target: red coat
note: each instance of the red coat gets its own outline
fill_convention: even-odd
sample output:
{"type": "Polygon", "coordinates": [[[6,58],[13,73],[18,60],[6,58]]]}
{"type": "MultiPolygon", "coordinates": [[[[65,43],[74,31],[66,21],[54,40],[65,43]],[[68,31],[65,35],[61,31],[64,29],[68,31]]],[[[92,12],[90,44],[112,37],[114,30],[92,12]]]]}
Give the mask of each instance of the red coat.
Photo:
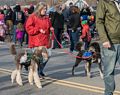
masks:
{"type": "Polygon", "coordinates": [[[3,15],[5,14],[0,14],[0,21],[4,21],[5,16],[3,15]]]}
{"type": "Polygon", "coordinates": [[[25,25],[27,33],[28,33],[29,37],[29,42],[28,47],[32,48],[40,46],[47,46],[45,47],[49,48],[50,32],[50,29],[52,26],[51,22],[48,16],[42,17],[41,18],[36,16],[37,15],[33,14],[29,16],[26,22],[26,25],[25,25]],[[41,33],[40,30],[41,29],[43,29],[45,32],[45,34],[41,33]]]}

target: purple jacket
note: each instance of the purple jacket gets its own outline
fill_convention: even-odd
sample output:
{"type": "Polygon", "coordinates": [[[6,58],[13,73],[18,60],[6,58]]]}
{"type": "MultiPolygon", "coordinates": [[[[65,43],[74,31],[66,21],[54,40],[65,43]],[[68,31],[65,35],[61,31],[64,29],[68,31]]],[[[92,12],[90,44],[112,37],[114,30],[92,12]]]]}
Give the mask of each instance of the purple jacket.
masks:
{"type": "Polygon", "coordinates": [[[18,39],[22,39],[23,37],[23,31],[21,31],[18,29],[16,29],[16,38],[18,39]]]}

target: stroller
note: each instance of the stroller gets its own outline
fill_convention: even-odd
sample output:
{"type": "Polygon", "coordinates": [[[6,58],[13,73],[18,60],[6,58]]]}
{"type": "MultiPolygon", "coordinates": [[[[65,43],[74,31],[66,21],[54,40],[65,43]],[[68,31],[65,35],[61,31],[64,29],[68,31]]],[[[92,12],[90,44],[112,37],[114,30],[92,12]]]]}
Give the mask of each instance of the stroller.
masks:
{"type": "Polygon", "coordinates": [[[68,48],[70,44],[70,38],[67,32],[64,32],[62,35],[62,44],[63,48],[68,48]]]}
{"type": "Polygon", "coordinates": [[[7,27],[6,26],[4,22],[2,21],[0,21],[0,41],[3,42],[5,41],[5,36],[7,27]]]}

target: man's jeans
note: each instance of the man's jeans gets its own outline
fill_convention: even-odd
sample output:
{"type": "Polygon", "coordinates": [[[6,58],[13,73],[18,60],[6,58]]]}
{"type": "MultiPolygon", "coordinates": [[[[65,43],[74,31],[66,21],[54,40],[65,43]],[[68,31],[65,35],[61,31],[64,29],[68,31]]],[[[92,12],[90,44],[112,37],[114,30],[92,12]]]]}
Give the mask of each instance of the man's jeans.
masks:
{"type": "Polygon", "coordinates": [[[103,95],[113,95],[113,93],[115,89],[115,83],[114,76],[115,66],[117,62],[117,60],[120,64],[119,60],[120,62],[120,44],[115,44],[112,46],[113,47],[109,49],[102,47],[102,59],[104,67],[104,76],[105,90],[105,94],[103,95]]]}

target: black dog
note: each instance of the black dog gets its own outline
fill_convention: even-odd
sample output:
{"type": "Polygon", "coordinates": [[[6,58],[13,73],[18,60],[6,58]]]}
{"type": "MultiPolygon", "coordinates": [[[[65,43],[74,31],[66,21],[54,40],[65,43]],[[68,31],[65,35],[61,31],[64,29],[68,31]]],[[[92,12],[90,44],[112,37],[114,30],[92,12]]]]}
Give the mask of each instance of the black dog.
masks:
{"type": "Polygon", "coordinates": [[[91,56],[87,57],[82,56],[84,55],[86,51],[82,50],[81,51],[82,43],[80,42],[76,45],[76,49],[79,51],[77,55],[78,56],[81,58],[76,58],[75,64],[74,65],[72,69],[72,75],[74,75],[75,68],[79,65],[80,62],[84,60],[85,62],[86,60],[85,68],[85,72],[89,78],[90,76],[91,78],[91,72],[90,74],[91,68],[91,64],[93,63],[97,63],[99,67],[99,70],[101,78],[103,79],[103,73],[101,63],[101,59],[100,48],[99,43],[95,42],[91,43],[87,52],[90,52],[91,54],[91,56]]]}

